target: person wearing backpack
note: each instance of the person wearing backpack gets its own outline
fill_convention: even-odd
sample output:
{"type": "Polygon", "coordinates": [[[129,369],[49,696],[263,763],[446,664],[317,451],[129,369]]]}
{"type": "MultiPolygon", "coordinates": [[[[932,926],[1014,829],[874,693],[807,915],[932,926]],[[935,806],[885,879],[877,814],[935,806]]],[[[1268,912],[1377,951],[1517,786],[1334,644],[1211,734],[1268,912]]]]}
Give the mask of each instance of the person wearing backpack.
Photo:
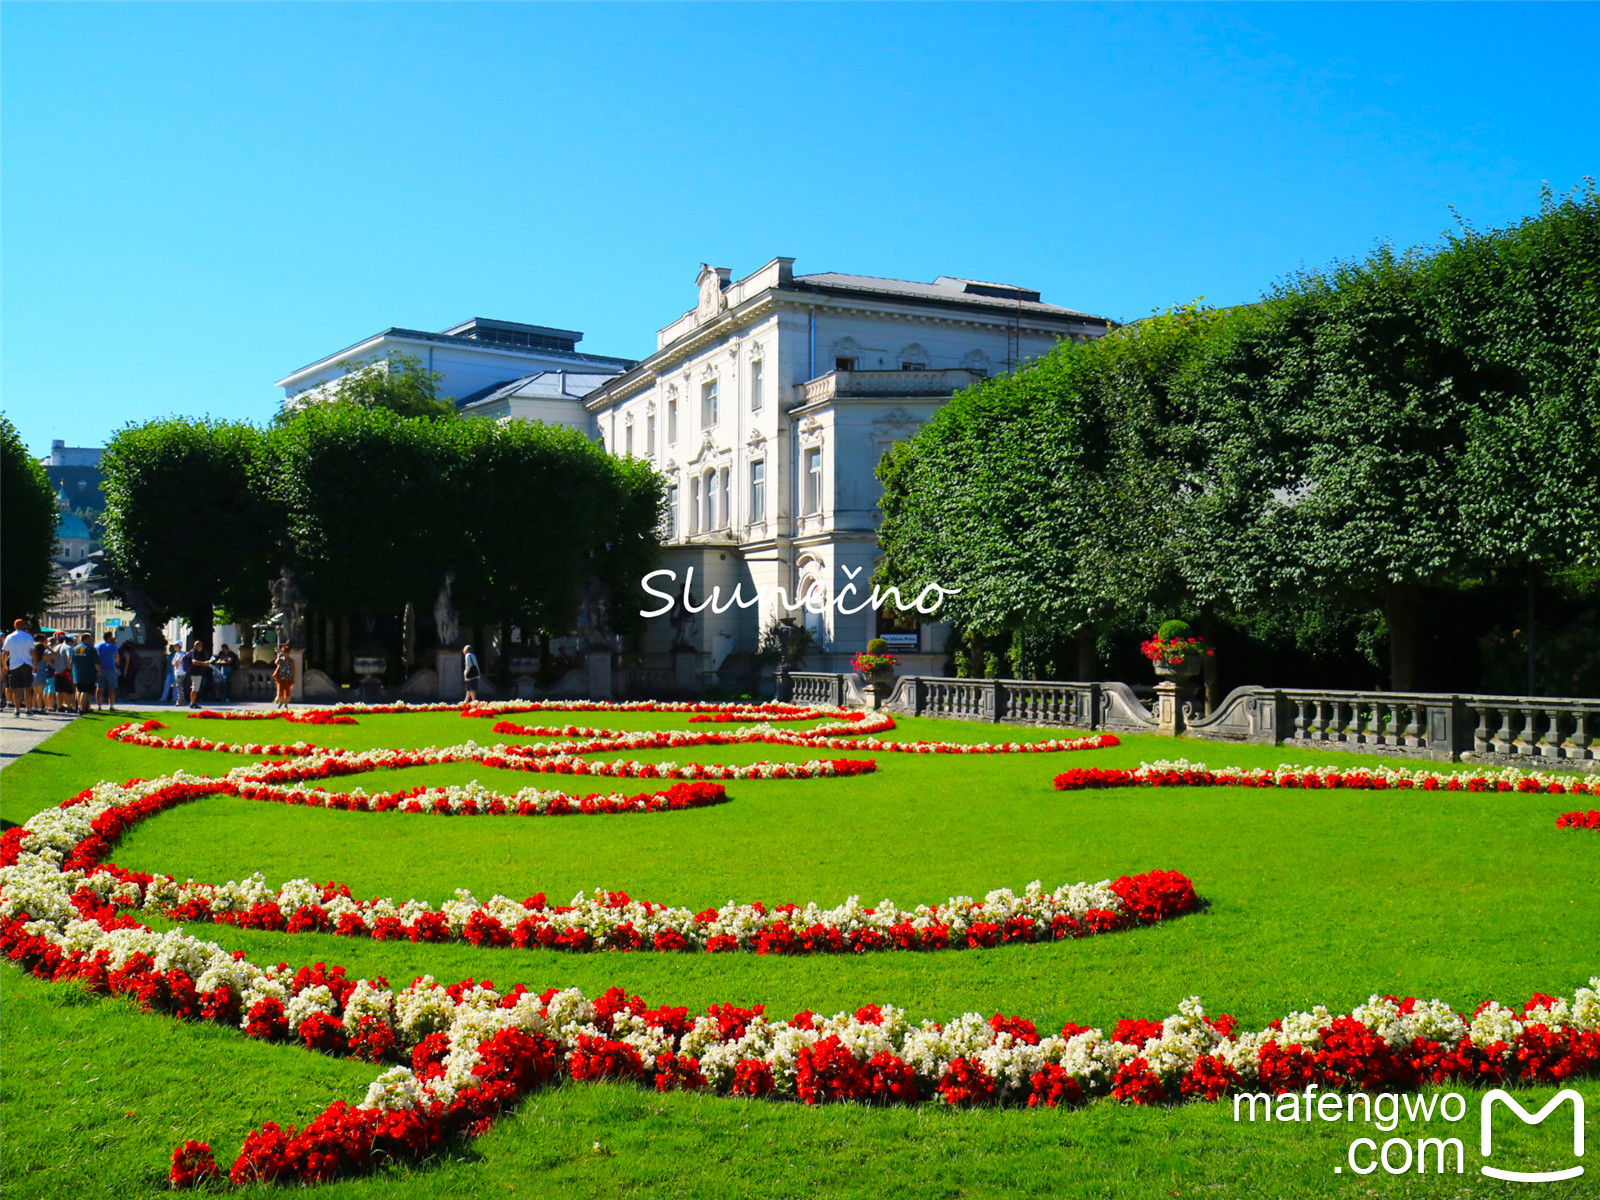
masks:
{"type": "Polygon", "coordinates": [[[272,669],[272,676],[277,686],[277,694],[273,707],[291,705],[291,691],[295,677],[295,664],[287,645],[279,645],[278,654],[272,669]]]}

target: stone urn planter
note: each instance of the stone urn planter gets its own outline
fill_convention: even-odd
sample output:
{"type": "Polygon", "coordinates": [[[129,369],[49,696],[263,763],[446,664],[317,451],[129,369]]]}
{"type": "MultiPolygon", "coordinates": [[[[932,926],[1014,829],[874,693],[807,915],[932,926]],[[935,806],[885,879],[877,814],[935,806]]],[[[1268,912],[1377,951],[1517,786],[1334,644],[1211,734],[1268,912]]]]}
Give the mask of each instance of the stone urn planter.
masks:
{"type": "Polygon", "coordinates": [[[352,668],[357,675],[361,677],[364,684],[382,675],[387,668],[387,661],[385,657],[377,656],[357,656],[352,659],[352,668]]]}
{"type": "Polygon", "coordinates": [[[536,689],[536,678],[540,665],[540,660],[537,656],[519,655],[514,654],[507,659],[507,667],[515,680],[516,697],[523,699],[532,699],[536,689]]]}
{"type": "Polygon", "coordinates": [[[1155,662],[1153,666],[1155,673],[1159,678],[1183,681],[1192,680],[1200,674],[1203,666],[1202,660],[1197,657],[1192,657],[1176,663],[1155,662]]]}

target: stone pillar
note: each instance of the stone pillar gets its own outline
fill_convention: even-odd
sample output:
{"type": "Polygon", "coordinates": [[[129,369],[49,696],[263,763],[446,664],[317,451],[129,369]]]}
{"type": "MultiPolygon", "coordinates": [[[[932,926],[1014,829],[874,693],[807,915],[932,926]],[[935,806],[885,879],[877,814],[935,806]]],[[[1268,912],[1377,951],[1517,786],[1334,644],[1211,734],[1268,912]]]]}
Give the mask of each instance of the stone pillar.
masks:
{"type": "Polygon", "coordinates": [[[436,670],[438,678],[438,697],[441,702],[453,703],[462,701],[465,695],[463,674],[464,666],[464,655],[460,649],[438,649],[435,656],[436,670]]]}
{"type": "Polygon", "coordinates": [[[685,696],[692,697],[697,694],[699,685],[698,677],[699,653],[691,650],[674,651],[672,656],[674,675],[674,689],[685,696]]]}
{"type": "Polygon", "coordinates": [[[589,680],[589,700],[613,700],[613,671],[614,653],[609,650],[591,650],[585,654],[585,665],[589,680]]]}
{"type": "Polygon", "coordinates": [[[1187,689],[1167,678],[1156,685],[1155,714],[1157,725],[1156,734],[1174,736],[1182,734],[1185,728],[1182,704],[1187,689]]]}
{"type": "Polygon", "coordinates": [[[291,700],[298,702],[304,701],[305,675],[305,650],[300,648],[291,648],[289,653],[294,665],[294,679],[291,689],[291,700]]]}

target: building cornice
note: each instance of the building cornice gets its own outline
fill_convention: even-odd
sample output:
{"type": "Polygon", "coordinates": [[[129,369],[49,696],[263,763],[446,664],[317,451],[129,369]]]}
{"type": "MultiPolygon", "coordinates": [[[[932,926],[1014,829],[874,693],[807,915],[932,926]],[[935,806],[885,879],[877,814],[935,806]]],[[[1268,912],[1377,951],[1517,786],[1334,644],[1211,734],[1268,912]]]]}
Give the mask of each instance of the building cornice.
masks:
{"type": "Polygon", "coordinates": [[[590,413],[600,412],[635,395],[715,343],[777,311],[866,317],[947,328],[1014,329],[1022,336],[1061,339],[1075,335],[1103,333],[1111,324],[1103,319],[1073,315],[1040,320],[1038,314],[1024,311],[1020,320],[1017,313],[988,305],[950,312],[918,311],[921,307],[962,309],[962,303],[931,298],[876,301],[864,296],[769,288],[651,355],[586,397],[585,404],[590,413]]]}

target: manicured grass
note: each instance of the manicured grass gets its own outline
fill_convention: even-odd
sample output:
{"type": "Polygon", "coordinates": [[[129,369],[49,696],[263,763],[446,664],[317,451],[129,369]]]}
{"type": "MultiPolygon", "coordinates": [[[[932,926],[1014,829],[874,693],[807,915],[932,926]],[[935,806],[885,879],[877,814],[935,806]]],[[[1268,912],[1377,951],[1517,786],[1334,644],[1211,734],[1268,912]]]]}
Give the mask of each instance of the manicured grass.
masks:
{"type": "MultiPolygon", "coordinates": [[[[1483,997],[1519,1002],[1534,990],[1568,992],[1600,969],[1600,842],[1582,832],[1555,830],[1554,815],[1576,805],[1564,796],[1211,788],[1053,792],[1051,777],[1068,766],[1118,766],[1179,755],[1211,764],[1276,765],[1284,750],[1134,737],[1115,750],[1032,756],[937,757],[879,754],[877,775],[839,780],[730,782],[730,804],[683,813],[550,819],[348,814],[208,797],[142,824],[114,852],[122,866],[218,881],[262,870],[273,883],[296,876],[347,881],[356,893],[445,900],[455,888],[562,899],[599,885],[654,900],[702,906],[732,899],[836,903],[852,893],[910,904],[1041,880],[1048,886],[1163,867],[1191,876],[1208,909],[1161,927],[1064,944],[983,951],[781,959],[756,956],[573,955],[279,935],[198,925],[193,931],[266,960],[343,962],[353,974],[489,976],[503,985],[624,987],[657,1004],[764,1003],[778,1015],[888,1001],[937,1020],[965,1010],[1018,1012],[1045,1024],[1164,1016],[1191,993],[1255,1026],[1298,1006],[1351,1007],[1375,991],[1440,997],[1469,1010],[1483,997]]],[[[1351,1134],[1237,1128],[1219,1105],[1146,1112],[1105,1104],[1077,1113],[820,1110],[582,1085],[536,1097],[484,1139],[413,1175],[338,1184],[329,1195],[1111,1195],[1400,1195],[1400,1181],[1332,1175],[1351,1134]]],[[[156,1188],[171,1143],[198,1136],[229,1158],[251,1124],[304,1119],[333,1099],[358,1099],[373,1069],[147,1016],[6,970],[3,1166],[9,1195],[137,1193],[156,1188]],[[81,1192],[48,1187],[52,1155],[72,1155],[81,1192]],[[71,1052],[83,1046],[100,1080],[86,1093],[71,1052]],[[113,1118],[122,1104],[151,1121],[139,1134],[113,1118]]],[[[226,771],[246,758],[119,746],[103,738],[109,719],[81,720],[5,772],[0,815],[17,822],[98,779],[226,771]]],[[[343,728],[167,720],[183,733],[361,747],[497,742],[489,722],[431,714],[369,717],[343,728]]],[[[640,791],[644,781],[591,781],[457,765],[359,776],[330,786],[376,789],[477,779],[506,792],[528,786],[640,791]]],[[[893,737],[977,741],[1049,735],[967,723],[903,720],[893,737]]],[[[693,754],[702,763],[817,757],[773,746],[730,746],[693,754]]],[[[686,727],[682,717],[575,713],[574,723],[612,728],[686,727]]],[[[1512,1195],[1489,1181],[1464,1175],[1439,1194],[1512,1195]]],[[[1372,764],[1368,758],[1326,752],[1301,761],[1372,764]]],[[[628,756],[690,761],[685,750],[628,756]]],[[[1532,1155],[1560,1150],[1554,1141],[1526,1143],[1532,1155]]],[[[1472,1144],[1471,1120],[1449,1131],[1472,1144]]]]}

